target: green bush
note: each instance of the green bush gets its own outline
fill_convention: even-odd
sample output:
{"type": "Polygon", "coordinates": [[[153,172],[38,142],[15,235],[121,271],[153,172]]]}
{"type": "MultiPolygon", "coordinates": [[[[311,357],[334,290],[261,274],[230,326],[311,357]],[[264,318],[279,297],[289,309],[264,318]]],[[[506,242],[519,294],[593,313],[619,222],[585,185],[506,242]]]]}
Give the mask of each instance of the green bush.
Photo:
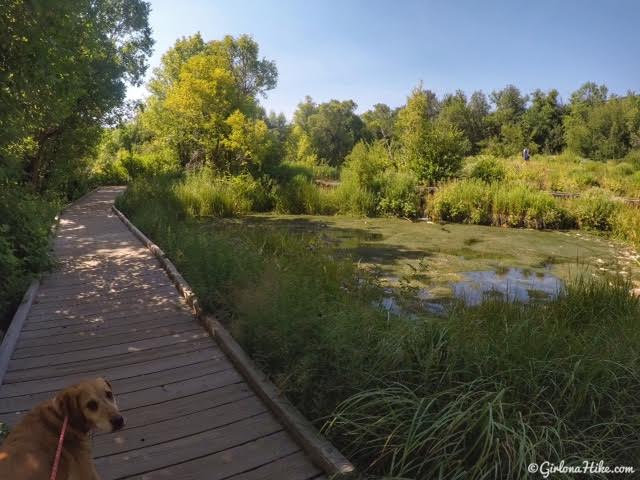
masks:
{"type": "Polygon", "coordinates": [[[203,169],[198,171],[187,174],[185,178],[175,184],[172,190],[172,194],[184,213],[192,217],[229,217],[256,211],[264,211],[272,208],[272,199],[267,187],[247,174],[236,176],[218,176],[212,171],[208,169],[203,169]]]}
{"type": "Polygon", "coordinates": [[[462,223],[468,223],[486,225],[490,224],[491,220],[491,208],[489,188],[485,182],[476,179],[452,181],[445,185],[434,195],[431,207],[431,213],[437,220],[441,220],[462,223]]]}
{"type": "Polygon", "coordinates": [[[633,174],[636,170],[632,164],[627,162],[621,162],[615,165],[615,173],[621,176],[628,176],[633,174]]]}
{"type": "Polygon", "coordinates": [[[483,181],[475,179],[469,179],[449,183],[442,187],[434,196],[430,211],[436,220],[486,225],[534,228],[540,229],[547,228],[559,228],[569,226],[571,221],[565,209],[560,206],[558,201],[548,194],[532,189],[525,185],[499,182],[489,185],[483,181]]]}
{"type": "Polygon", "coordinates": [[[619,206],[612,220],[612,226],[613,234],[619,238],[632,244],[637,248],[640,248],[640,208],[632,206],[619,206]]]}
{"type": "Polygon", "coordinates": [[[330,214],[335,213],[337,209],[334,203],[332,191],[323,189],[317,186],[313,181],[302,175],[295,176],[285,184],[278,185],[275,192],[275,208],[278,213],[301,214],[330,214]]]}
{"type": "Polygon", "coordinates": [[[634,169],[639,170],[640,170],[640,148],[635,148],[631,150],[630,150],[625,157],[625,162],[626,162],[630,163],[633,167],[634,169]]]}
{"type": "Polygon", "coordinates": [[[490,183],[503,180],[506,175],[506,170],[503,164],[496,158],[489,156],[481,156],[477,162],[472,166],[469,175],[471,178],[475,178],[490,183]]]}
{"type": "Polygon", "coordinates": [[[412,170],[397,168],[392,161],[385,145],[381,141],[370,144],[359,142],[347,157],[341,173],[341,181],[336,193],[339,203],[341,213],[371,216],[380,215],[392,215],[411,218],[418,215],[419,203],[419,197],[417,191],[418,178],[412,170]]]}
{"type": "Polygon", "coordinates": [[[462,132],[452,125],[437,122],[430,125],[414,140],[406,144],[403,153],[405,162],[415,173],[420,180],[433,184],[458,175],[462,167],[464,156],[470,149],[470,144],[462,132]]]}
{"type": "Polygon", "coordinates": [[[339,178],[339,170],[337,167],[326,164],[314,164],[311,168],[313,173],[313,177],[317,179],[329,179],[334,180],[339,178]]]}
{"type": "Polygon", "coordinates": [[[576,183],[581,189],[585,188],[594,187],[599,187],[600,183],[598,177],[593,173],[586,171],[580,171],[582,172],[577,172],[572,175],[576,183]]]}
{"type": "Polygon", "coordinates": [[[26,290],[30,280],[38,274],[51,266],[49,254],[49,235],[55,214],[60,206],[60,201],[55,198],[49,198],[31,193],[28,188],[14,185],[0,185],[0,328],[4,329],[8,326],[13,310],[26,290]]]}
{"type": "Polygon", "coordinates": [[[495,184],[492,189],[492,224],[500,226],[535,228],[537,229],[566,227],[566,216],[564,211],[553,197],[546,193],[534,190],[527,186],[519,184],[495,184]]]}
{"type": "Polygon", "coordinates": [[[611,199],[607,193],[599,189],[593,189],[586,192],[579,198],[573,201],[573,211],[577,221],[578,225],[581,229],[592,230],[608,231],[612,229],[615,214],[618,207],[618,203],[611,199]]]}
{"type": "Polygon", "coordinates": [[[392,170],[385,173],[381,188],[380,197],[378,204],[378,213],[384,215],[411,218],[418,216],[420,204],[419,197],[417,193],[417,179],[414,173],[410,171],[398,171],[392,170]]]}

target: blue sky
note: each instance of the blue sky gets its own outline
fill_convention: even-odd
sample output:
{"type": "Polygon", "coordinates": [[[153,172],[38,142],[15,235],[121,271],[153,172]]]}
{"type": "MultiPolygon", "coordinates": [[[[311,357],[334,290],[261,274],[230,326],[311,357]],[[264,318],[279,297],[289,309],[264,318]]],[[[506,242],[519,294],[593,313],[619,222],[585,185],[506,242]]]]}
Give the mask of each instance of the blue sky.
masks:
{"type": "MultiPolygon", "coordinates": [[[[510,0],[461,1],[355,0],[330,1],[256,0],[152,0],[151,24],[156,42],[149,70],[158,65],[162,54],[180,37],[200,31],[206,41],[249,32],[259,44],[262,56],[276,61],[279,72],[278,86],[262,102],[267,109],[285,113],[289,117],[306,94],[321,102],[333,98],[355,100],[361,113],[380,101],[395,107],[403,104],[412,87],[420,81],[439,95],[461,89],[468,93],[480,89],[488,92],[512,83],[525,92],[538,88],[544,89],[557,88],[564,100],[585,81],[605,82],[611,91],[622,94],[629,90],[640,90],[640,62],[638,58],[640,1],[630,0],[510,0]]],[[[131,99],[145,96],[144,89],[129,89],[131,99]]]]}

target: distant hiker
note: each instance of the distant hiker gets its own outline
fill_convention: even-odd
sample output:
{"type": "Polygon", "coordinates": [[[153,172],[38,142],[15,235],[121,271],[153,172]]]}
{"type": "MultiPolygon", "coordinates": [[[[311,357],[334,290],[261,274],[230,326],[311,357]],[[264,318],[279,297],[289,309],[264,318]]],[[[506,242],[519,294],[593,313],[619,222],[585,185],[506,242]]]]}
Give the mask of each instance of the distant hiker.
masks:
{"type": "Polygon", "coordinates": [[[530,158],[530,152],[528,148],[524,148],[522,152],[522,156],[524,161],[528,161],[530,158]]]}

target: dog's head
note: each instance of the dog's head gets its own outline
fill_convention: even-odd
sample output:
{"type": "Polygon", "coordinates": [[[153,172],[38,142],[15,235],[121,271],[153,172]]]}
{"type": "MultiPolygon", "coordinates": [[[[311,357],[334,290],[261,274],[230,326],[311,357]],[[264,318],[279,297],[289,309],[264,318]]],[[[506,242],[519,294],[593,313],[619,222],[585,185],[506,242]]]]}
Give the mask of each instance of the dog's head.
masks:
{"type": "Polygon", "coordinates": [[[108,432],[119,430],[124,426],[124,420],[119,411],[109,382],[101,377],[93,380],[84,381],[62,391],[55,397],[54,404],[61,413],[69,418],[70,426],[85,433],[95,428],[108,432]]]}

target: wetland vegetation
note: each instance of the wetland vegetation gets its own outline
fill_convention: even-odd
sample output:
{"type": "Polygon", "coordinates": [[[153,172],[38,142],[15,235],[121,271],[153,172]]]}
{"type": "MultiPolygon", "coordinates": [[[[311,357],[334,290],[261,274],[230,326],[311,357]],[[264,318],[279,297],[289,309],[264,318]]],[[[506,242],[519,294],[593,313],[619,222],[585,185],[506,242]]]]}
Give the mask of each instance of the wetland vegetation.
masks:
{"type": "Polygon", "coordinates": [[[276,62],[260,57],[258,44],[249,34],[208,41],[198,34],[178,39],[164,55],[148,84],[149,97],[138,106],[123,107],[125,82],[140,83],[152,45],[147,2],[110,0],[105,2],[63,2],[51,11],[31,2],[10,1],[0,12],[2,38],[0,136],[0,309],[5,325],[30,279],[49,268],[48,236],[54,214],[63,204],[98,184],[130,184],[117,205],[168,254],[193,287],[206,310],[226,322],[236,338],[288,397],[367,475],[401,479],[528,478],[527,464],[542,461],[578,463],[587,458],[611,465],[639,465],[640,364],[636,349],[640,341],[640,208],[627,200],[640,196],[640,95],[612,95],[605,85],[586,82],[564,103],[556,90],[523,93],[513,85],[491,92],[436,94],[419,83],[397,109],[381,103],[359,115],[354,100],[301,101],[292,119],[265,111],[259,100],[278,83],[276,62]],[[525,163],[518,154],[525,146],[534,155],[525,163]]]}

